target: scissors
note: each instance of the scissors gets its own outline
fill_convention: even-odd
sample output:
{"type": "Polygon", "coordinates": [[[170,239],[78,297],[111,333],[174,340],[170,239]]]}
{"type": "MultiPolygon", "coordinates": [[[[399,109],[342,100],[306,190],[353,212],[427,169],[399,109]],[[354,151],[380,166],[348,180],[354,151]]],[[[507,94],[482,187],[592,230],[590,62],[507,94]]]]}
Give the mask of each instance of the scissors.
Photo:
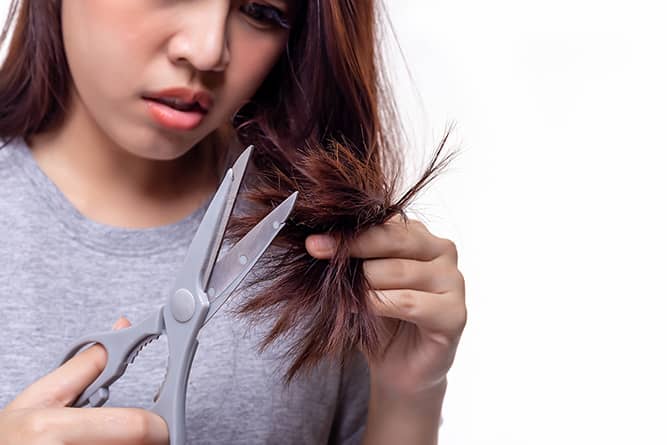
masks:
{"type": "Polygon", "coordinates": [[[121,376],[143,347],[160,336],[165,334],[168,339],[168,364],[165,378],[154,400],[154,404],[149,410],[161,416],[168,425],[170,445],[184,445],[186,440],[185,415],[186,390],[192,363],[198,344],[197,338],[200,330],[225,303],[236,288],[262,255],[283,227],[294,205],[297,195],[296,191],[276,207],[231,248],[219,257],[220,248],[253,147],[249,146],[228,171],[211,201],[188,250],[185,261],[178,274],[165,303],[153,314],[140,323],[124,329],[88,335],[76,341],[62,361],[64,363],[88,345],[99,343],[107,350],[107,365],[97,379],[84,390],[72,405],[76,407],[90,406],[95,407],[102,406],[109,398],[109,387],[121,376]]]}

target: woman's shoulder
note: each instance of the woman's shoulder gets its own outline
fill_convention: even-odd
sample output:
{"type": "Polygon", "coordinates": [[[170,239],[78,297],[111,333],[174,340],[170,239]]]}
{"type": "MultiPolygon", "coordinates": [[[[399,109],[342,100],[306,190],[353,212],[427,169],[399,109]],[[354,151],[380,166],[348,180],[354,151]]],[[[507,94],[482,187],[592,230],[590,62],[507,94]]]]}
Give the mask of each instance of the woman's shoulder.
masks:
{"type": "Polygon", "coordinates": [[[25,144],[21,138],[16,138],[12,140],[4,139],[0,139],[0,211],[5,213],[12,208],[25,204],[24,197],[30,193],[34,186],[33,182],[29,179],[30,173],[30,154],[25,144]]]}
{"type": "Polygon", "coordinates": [[[16,163],[17,159],[17,151],[21,150],[25,145],[21,138],[12,138],[14,139],[0,137],[0,171],[4,172],[5,171],[11,168],[13,168],[16,163]]]}

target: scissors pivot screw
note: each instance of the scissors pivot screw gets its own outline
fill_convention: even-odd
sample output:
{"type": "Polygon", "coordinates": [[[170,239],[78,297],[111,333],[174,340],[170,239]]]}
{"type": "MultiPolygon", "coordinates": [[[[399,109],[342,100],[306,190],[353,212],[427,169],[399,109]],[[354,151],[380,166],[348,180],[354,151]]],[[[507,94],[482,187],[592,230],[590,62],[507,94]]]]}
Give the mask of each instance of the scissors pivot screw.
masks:
{"type": "Polygon", "coordinates": [[[195,309],[195,300],[193,295],[186,289],[179,289],[174,293],[172,295],[170,305],[171,311],[175,319],[180,322],[187,322],[194,315],[195,309]]]}

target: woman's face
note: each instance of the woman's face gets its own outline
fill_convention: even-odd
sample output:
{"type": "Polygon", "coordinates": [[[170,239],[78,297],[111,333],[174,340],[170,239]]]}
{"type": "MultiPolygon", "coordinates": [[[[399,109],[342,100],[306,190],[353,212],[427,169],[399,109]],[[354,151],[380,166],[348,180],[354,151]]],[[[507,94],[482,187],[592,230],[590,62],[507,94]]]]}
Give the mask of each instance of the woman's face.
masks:
{"type": "Polygon", "coordinates": [[[168,160],[178,158],[213,130],[229,122],[236,111],[252,96],[285,48],[289,32],[286,27],[295,11],[290,11],[291,0],[62,0],[62,19],[64,46],[74,83],[75,99],[97,127],[116,145],[143,158],[168,160]],[[182,114],[142,98],[167,89],[180,87],[209,93],[212,101],[208,110],[198,124],[197,113],[182,114]],[[177,115],[171,126],[160,121],[156,116],[177,115]]]}

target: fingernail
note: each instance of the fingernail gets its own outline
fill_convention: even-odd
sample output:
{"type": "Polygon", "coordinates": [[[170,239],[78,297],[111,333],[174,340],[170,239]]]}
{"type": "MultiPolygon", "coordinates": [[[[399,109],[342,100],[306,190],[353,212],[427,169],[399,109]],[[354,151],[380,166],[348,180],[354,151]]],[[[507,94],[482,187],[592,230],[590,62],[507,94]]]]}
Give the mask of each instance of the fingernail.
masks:
{"type": "Polygon", "coordinates": [[[315,238],[315,242],[316,248],[320,251],[331,251],[335,249],[335,242],[333,238],[329,236],[325,235],[317,235],[315,238]]]}

